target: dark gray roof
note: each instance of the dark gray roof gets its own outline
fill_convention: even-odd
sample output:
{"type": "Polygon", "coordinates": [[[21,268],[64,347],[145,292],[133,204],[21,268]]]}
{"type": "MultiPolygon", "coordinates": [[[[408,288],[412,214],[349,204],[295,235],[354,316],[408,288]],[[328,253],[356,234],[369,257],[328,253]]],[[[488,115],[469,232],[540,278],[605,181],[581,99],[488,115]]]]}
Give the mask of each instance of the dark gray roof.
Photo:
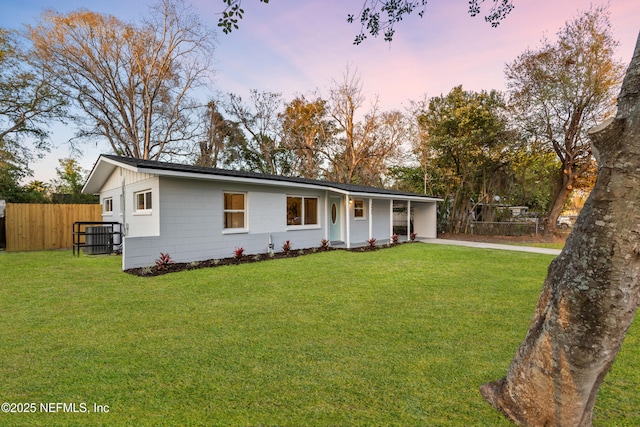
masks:
{"type": "Polygon", "coordinates": [[[134,167],[159,170],[212,175],[216,176],[257,179],[271,181],[287,182],[327,187],[355,193],[367,193],[416,197],[420,197],[433,199],[433,196],[408,192],[404,192],[368,186],[334,182],[297,177],[292,177],[257,173],[253,172],[222,169],[199,166],[142,159],[103,154],[101,157],[134,167]]]}

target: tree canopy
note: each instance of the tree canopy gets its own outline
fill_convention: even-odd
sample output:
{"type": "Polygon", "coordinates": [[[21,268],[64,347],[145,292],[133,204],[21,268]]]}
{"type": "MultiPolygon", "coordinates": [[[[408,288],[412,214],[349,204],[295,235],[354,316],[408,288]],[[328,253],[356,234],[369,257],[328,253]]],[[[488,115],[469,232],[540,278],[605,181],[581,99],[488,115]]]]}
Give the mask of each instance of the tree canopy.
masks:
{"type": "Polygon", "coordinates": [[[454,88],[445,96],[433,97],[425,110],[418,113],[418,122],[427,136],[417,151],[434,150],[433,164],[441,173],[447,183],[446,196],[451,202],[449,209],[449,231],[458,232],[464,231],[476,206],[489,203],[494,197],[501,194],[500,180],[506,176],[505,171],[506,160],[502,156],[510,141],[508,132],[504,101],[501,94],[495,91],[478,93],[463,90],[462,85],[454,88]]]}
{"type": "Polygon", "coordinates": [[[329,117],[329,103],[318,95],[313,99],[308,99],[301,94],[285,105],[285,109],[280,115],[282,123],[282,132],[283,146],[291,154],[291,169],[293,174],[306,178],[317,179],[322,177],[324,171],[322,165],[325,158],[329,155],[327,151],[333,138],[337,131],[335,124],[329,117]]]}
{"type": "Polygon", "coordinates": [[[165,0],[153,7],[141,25],[128,24],[114,17],[84,10],[76,11],[65,15],[51,11],[45,12],[39,25],[29,28],[28,35],[34,45],[34,54],[53,85],[70,99],[74,100],[81,113],[75,117],[80,126],[78,137],[92,139],[106,139],[115,153],[127,156],[148,159],[185,152],[184,145],[193,135],[189,114],[196,106],[190,97],[191,91],[201,84],[211,70],[212,35],[200,22],[195,12],[179,0],[165,0]]]}
{"type": "MultiPolygon", "coordinates": [[[[392,42],[395,32],[395,25],[411,14],[415,12],[421,17],[426,13],[427,0],[364,0],[360,12],[356,14],[348,14],[346,20],[350,23],[359,22],[361,26],[360,32],[354,37],[354,44],[360,44],[370,35],[377,38],[382,32],[385,41],[392,42]]],[[[242,0],[222,0],[226,6],[218,22],[218,26],[227,34],[239,28],[239,21],[244,17],[245,11],[242,7],[242,0]]],[[[496,27],[514,9],[513,0],[491,0],[492,4],[485,16],[485,21],[496,27]]],[[[483,0],[470,0],[468,10],[471,17],[481,14],[483,0]]],[[[270,0],[258,0],[263,3],[268,3],[270,0]]]]}
{"type": "Polygon", "coordinates": [[[83,194],[82,189],[89,172],[83,169],[74,158],[66,158],[64,159],[59,159],[59,166],[56,170],[57,177],[53,182],[53,201],[65,203],[94,203],[98,200],[96,196],[89,194],[83,194]]]}
{"type": "Polygon", "coordinates": [[[607,7],[596,7],[567,22],[557,34],[557,41],[542,39],[542,46],[536,50],[528,49],[506,67],[510,103],[515,112],[514,116],[522,132],[531,140],[545,144],[554,151],[560,161],[556,177],[555,189],[547,216],[546,231],[552,233],[555,229],[556,221],[578,179],[592,166],[592,150],[587,134],[588,129],[599,124],[614,112],[613,100],[621,82],[623,67],[614,57],[618,42],[613,38],[607,7]]]}
{"type": "Polygon", "coordinates": [[[65,117],[67,104],[64,98],[52,88],[48,79],[29,59],[29,55],[21,45],[15,32],[0,28],[0,198],[11,198],[18,190],[19,182],[30,174],[29,163],[36,156],[48,148],[48,127],[52,122],[65,117]]]}

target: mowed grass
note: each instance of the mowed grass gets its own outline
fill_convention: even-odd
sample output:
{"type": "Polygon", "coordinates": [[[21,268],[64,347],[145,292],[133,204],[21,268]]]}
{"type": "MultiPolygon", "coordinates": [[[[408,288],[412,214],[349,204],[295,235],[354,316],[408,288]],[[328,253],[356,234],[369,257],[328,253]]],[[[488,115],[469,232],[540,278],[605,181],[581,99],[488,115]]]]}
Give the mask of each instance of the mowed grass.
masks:
{"type": "MultiPolygon", "coordinates": [[[[482,400],[477,388],[484,382],[502,378],[528,327],[551,256],[534,254],[422,244],[407,244],[366,254],[336,251],[283,260],[189,271],[151,278],[134,277],[121,272],[119,256],[73,257],[69,251],[0,254],[0,402],[37,404],[37,413],[0,413],[1,426],[148,426],[211,426],[215,425],[346,426],[396,425],[409,426],[505,426],[510,424],[482,400]],[[72,403],[91,412],[43,412],[40,403],[72,403]],[[94,404],[108,406],[108,412],[94,413],[94,404]]],[[[618,359],[602,387],[596,411],[595,425],[640,425],[640,332],[633,326],[618,359]]]]}

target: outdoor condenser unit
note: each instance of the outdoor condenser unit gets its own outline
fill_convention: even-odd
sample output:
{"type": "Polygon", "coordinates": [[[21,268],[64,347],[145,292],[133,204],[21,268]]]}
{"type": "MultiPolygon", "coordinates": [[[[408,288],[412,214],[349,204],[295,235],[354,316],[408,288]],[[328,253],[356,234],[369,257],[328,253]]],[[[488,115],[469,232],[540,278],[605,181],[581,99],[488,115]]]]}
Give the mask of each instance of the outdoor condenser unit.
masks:
{"type": "Polygon", "coordinates": [[[113,246],[112,238],[113,234],[113,227],[109,226],[93,226],[91,227],[86,227],[85,238],[86,236],[85,245],[85,253],[90,255],[95,254],[107,254],[112,252],[113,246]]]}

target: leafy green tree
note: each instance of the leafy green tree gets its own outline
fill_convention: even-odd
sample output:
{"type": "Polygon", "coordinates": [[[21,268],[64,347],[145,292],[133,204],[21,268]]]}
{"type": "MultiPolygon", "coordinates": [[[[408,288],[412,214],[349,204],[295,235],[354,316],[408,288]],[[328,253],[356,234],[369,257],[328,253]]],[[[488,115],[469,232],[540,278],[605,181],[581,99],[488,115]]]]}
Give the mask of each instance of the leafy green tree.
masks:
{"type": "Polygon", "coordinates": [[[522,132],[533,140],[543,142],[554,151],[560,161],[556,172],[555,185],[549,208],[546,214],[545,233],[552,234],[556,227],[556,222],[580,176],[591,167],[592,151],[587,131],[609,117],[615,109],[614,100],[621,81],[623,65],[614,59],[615,49],[618,45],[612,35],[608,8],[598,6],[570,21],[558,32],[556,43],[544,38],[539,50],[527,50],[506,68],[509,92],[509,102],[513,108],[522,132]]]}
{"type": "Polygon", "coordinates": [[[434,164],[429,163],[426,167],[427,173],[423,166],[400,165],[392,165],[388,168],[387,175],[391,183],[390,187],[397,190],[440,197],[446,197],[447,182],[445,183],[440,169],[434,164]]]}
{"type": "MultiPolygon", "coordinates": [[[[441,197],[445,198],[447,194],[446,190],[447,186],[444,179],[444,174],[437,164],[439,153],[432,147],[429,133],[424,121],[424,112],[428,110],[429,100],[425,98],[417,102],[411,100],[411,106],[409,112],[409,143],[412,149],[402,165],[393,166],[389,168],[389,176],[397,189],[402,189],[441,197]]],[[[439,219],[445,217],[439,215],[439,219]]]]}
{"type": "Polygon", "coordinates": [[[48,134],[45,127],[52,121],[66,116],[66,103],[62,96],[54,90],[46,76],[29,61],[30,52],[25,52],[14,33],[0,28],[0,145],[0,149],[9,150],[12,144],[16,145],[26,137],[33,139],[37,149],[43,148],[48,134]]]}
{"type": "Polygon", "coordinates": [[[13,32],[0,28],[0,198],[15,202],[21,192],[20,181],[31,174],[28,166],[30,161],[47,149],[48,132],[47,127],[52,121],[64,118],[66,114],[66,103],[62,96],[54,91],[46,77],[28,60],[30,55],[20,44],[17,35],[13,32]]]}
{"type": "Polygon", "coordinates": [[[506,189],[503,200],[513,205],[527,206],[530,211],[541,217],[547,212],[551,199],[555,175],[558,165],[558,161],[554,152],[539,144],[515,144],[506,148],[502,158],[510,165],[511,173],[510,183],[506,189]]]}
{"type": "Polygon", "coordinates": [[[28,175],[29,171],[26,164],[21,164],[19,160],[17,160],[14,154],[5,150],[0,150],[0,200],[5,200],[8,202],[17,202],[20,197],[19,194],[23,191],[19,183],[28,175]]]}
{"type": "Polygon", "coordinates": [[[504,102],[501,94],[495,91],[478,93],[465,91],[459,86],[454,88],[445,96],[434,97],[430,101],[427,109],[421,112],[418,119],[428,137],[422,149],[435,151],[433,163],[442,173],[446,187],[443,195],[447,201],[450,221],[447,231],[456,232],[464,231],[476,204],[489,202],[495,196],[504,180],[506,164],[502,158],[502,153],[509,142],[506,117],[504,113],[504,102]]]}
{"type": "Polygon", "coordinates": [[[71,158],[64,159],[59,159],[59,167],[56,168],[57,178],[53,181],[52,186],[54,193],[54,201],[69,203],[95,203],[98,199],[93,195],[82,193],[82,189],[87,176],[88,172],[79,165],[75,159],[71,158]]]}
{"type": "Polygon", "coordinates": [[[417,166],[393,165],[388,168],[388,176],[391,182],[391,186],[395,189],[401,191],[420,193],[426,194],[425,176],[421,168],[417,166]]]}
{"type": "Polygon", "coordinates": [[[13,202],[18,203],[51,203],[51,187],[47,184],[38,180],[32,180],[26,185],[20,188],[20,189],[14,196],[13,202]]]}
{"type": "MultiPolygon", "coordinates": [[[[524,144],[511,132],[506,132],[504,136],[506,139],[501,151],[499,165],[493,169],[490,180],[483,179],[480,195],[484,190],[485,196],[479,201],[486,202],[498,196],[501,204],[508,204],[516,206],[527,206],[532,214],[540,216],[547,210],[553,185],[553,173],[557,166],[557,160],[554,153],[529,144],[524,144]]],[[[389,169],[389,175],[396,189],[428,194],[444,198],[444,202],[438,204],[438,219],[443,231],[449,231],[451,208],[449,204],[451,200],[449,190],[454,187],[456,178],[451,174],[449,165],[440,158],[440,153],[432,149],[428,135],[424,134],[414,153],[415,158],[420,166],[394,166],[389,169]]]]}

